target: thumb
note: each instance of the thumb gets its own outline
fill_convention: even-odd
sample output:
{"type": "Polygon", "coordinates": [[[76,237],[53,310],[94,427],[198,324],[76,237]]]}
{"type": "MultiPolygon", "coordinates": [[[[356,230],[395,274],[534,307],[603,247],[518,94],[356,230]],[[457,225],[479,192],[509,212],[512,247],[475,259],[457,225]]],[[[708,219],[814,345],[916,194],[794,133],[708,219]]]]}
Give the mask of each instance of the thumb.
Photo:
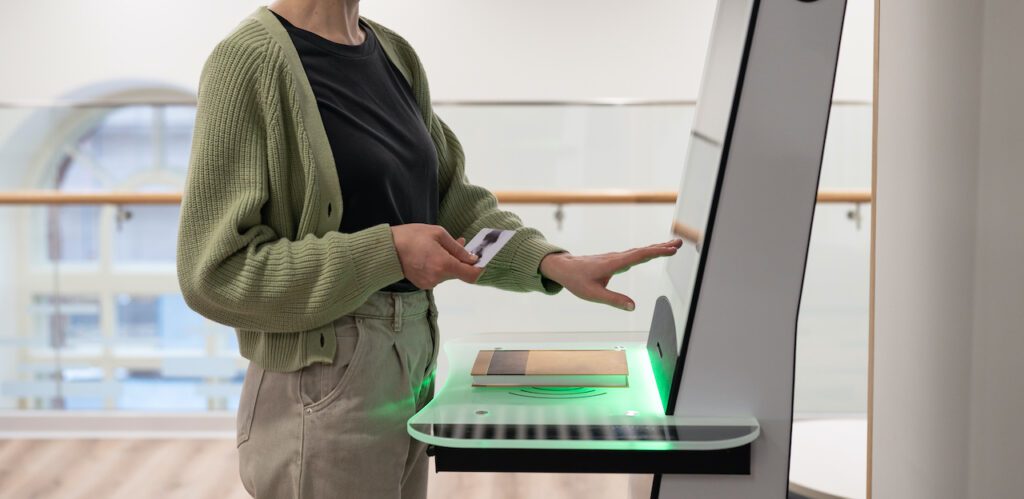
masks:
{"type": "Polygon", "coordinates": [[[480,276],[484,272],[484,268],[480,268],[461,262],[454,258],[451,258],[447,267],[449,274],[465,282],[472,284],[476,283],[480,276]]]}
{"type": "Polygon", "coordinates": [[[604,287],[595,285],[592,290],[588,290],[590,295],[587,299],[615,307],[622,310],[631,311],[635,310],[635,304],[631,298],[623,294],[612,291],[604,287]]]}
{"type": "MultiPolygon", "coordinates": [[[[446,233],[440,237],[439,242],[446,251],[461,262],[467,264],[472,265],[478,260],[477,256],[471,253],[461,244],[446,233]]],[[[460,236],[459,240],[464,241],[460,236]]]]}

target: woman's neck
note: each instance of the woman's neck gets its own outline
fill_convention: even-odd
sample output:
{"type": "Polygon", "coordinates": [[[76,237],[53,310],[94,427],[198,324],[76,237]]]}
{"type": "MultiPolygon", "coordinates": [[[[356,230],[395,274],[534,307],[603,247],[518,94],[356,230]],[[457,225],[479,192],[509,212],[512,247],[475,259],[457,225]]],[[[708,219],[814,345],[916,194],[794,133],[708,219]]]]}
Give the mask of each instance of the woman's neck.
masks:
{"type": "Polygon", "coordinates": [[[348,45],[361,45],[365,39],[365,34],[360,28],[358,23],[359,15],[359,0],[274,0],[268,7],[297,27],[317,34],[322,37],[335,42],[348,45]]]}

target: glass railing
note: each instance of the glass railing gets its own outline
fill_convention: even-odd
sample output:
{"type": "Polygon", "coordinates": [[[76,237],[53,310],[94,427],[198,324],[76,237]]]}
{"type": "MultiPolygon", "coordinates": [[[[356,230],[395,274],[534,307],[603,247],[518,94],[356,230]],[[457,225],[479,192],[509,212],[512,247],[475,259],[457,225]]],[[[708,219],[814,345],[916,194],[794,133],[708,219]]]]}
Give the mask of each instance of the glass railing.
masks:
{"type": "MultiPolygon", "coordinates": [[[[239,356],[233,330],[200,317],[186,307],[177,286],[173,262],[178,212],[175,200],[184,180],[195,108],[187,103],[0,108],[0,193],[21,193],[22,200],[0,204],[0,226],[7,228],[0,253],[0,409],[29,411],[50,409],[167,412],[215,412],[235,409],[246,362],[239,356]],[[63,193],[167,193],[144,201],[94,203],[90,200],[43,199],[26,192],[39,190],[63,193]]],[[[649,194],[654,203],[581,203],[563,199],[505,196],[506,205],[552,241],[579,254],[612,251],[665,239],[672,212],[671,193],[678,187],[693,111],[692,102],[519,104],[439,103],[435,109],[463,141],[470,180],[498,192],[565,193],[610,189],[649,194]]],[[[839,102],[833,107],[821,181],[823,200],[816,212],[799,325],[796,386],[797,413],[864,413],[866,408],[869,239],[870,202],[849,193],[866,193],[870,186],[870,105],[839,102]]],[[[580,301],[566,292],[556,296],[509,293],[452,282],[437,288],[439,320],[444,339],[484,332],[603,331],[647,330],[655,297],[649,285],[664,268],[653,262],[612,279],[611,286],[636,298],[638,310],[628,313],[580,301]]],[[[438,378],[446,377],[446,363],[442,362],[438,378]]]]}

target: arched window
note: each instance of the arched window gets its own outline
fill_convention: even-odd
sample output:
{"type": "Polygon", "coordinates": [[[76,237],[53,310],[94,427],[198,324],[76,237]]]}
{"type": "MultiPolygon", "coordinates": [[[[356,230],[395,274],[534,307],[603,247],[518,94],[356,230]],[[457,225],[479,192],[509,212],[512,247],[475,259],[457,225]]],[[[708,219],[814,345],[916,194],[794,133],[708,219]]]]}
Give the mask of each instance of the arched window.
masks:
{"type": "MultiPolygon", "coordinates": [[[[60,151],[53,183],[42,187],[74,192],[103,191],[176,191],[182,188],[187,167],[187,159],[195,110],[193,106],[161,106],[137,105],[113,108],[99,118],[94,126],[82,135],[63,145],[60,151]]],[[[51,208],[47,226],[48,259],[72,263],[94,263],[109,258],[109,262],[116,265],[139,263],[173,263],[174,231],[165,230],[177,222],[177,207],[167,205],[123,207],[115,213],[116,234],[109,255],[102,255],[104,246],[101,237],[102,208],[95,206],[71,206],[51,208]],[[133,217],[138,223],[124,224],[133,217]]]]}
{"type": "MultiPolygon", "coordinates": [[[[232,330],[205,320],[188,309],[179,292],[175,272],[175,247],[179,214],[178,205],[51,205],[31,212],[26,252],[33,264],[21,269],[25,301],[31,310],[24,328],[37,341],[22,354],[42,367],[32,380],[36,395],[20,398],[19,405],[35,407],[202,410],[233,405],[233,390],[216,389],[217,379],[237,379],[237,344],[232,330]],[[221,376],[203,375],[218,371],[221,376]]],[[[75,109],[71,116],[82,123],[71,128],[78,132],[50,142],[49,173],[41,176],[36,188],[75,192],[128,192],[181,191],[185,180],[195,112],[194,104],[146,105],[75,109]]]]}

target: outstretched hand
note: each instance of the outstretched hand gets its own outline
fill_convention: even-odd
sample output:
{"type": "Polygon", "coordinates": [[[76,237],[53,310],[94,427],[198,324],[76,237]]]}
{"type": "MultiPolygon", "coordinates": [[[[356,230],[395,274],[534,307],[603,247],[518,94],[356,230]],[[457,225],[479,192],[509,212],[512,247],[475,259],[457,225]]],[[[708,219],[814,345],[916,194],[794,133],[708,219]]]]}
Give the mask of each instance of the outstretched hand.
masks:
{"type": "Polygon", "coordinates": [[[635,303],[628,296],[606,289],[612,275],[627,271],[631,267],[659,257],[674,255],[682,244],[682,240],[676,239],[666,242],[619,252],[585,256],[574,256],[567,253],[552,253],[541,259],[540,270],[542,275],[560,284],[576,296],[586,300],[610,305],[630,312],[635,309],[635,303]]]}

